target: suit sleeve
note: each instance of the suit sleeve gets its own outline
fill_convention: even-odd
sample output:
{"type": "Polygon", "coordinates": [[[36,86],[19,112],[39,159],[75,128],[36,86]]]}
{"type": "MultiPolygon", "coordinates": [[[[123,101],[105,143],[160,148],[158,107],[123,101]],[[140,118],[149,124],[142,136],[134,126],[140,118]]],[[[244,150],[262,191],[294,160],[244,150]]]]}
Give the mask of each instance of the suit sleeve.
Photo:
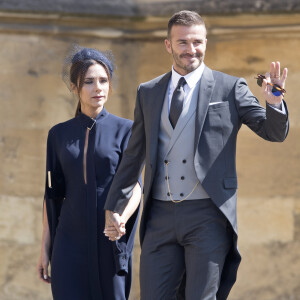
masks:
{"type": "Polygon", "coordinates": [[[283,100],[283,105],[285,106],[286,114],[281,113],[275,109],[268,105],[266,105],[266,109],[261,106],[257,98],[253,95],[244,79],[238,79],[235,85],[235,99],[236,107],[238,111],[242,123],[246,125],[253,131],[261,137],[268,141],[281,142],[285,139],[288,133],[289,128],[288,115],[288,111],[285,103],[283,100]]]}
{"type": "MultiPolygon", "coordinates": [[[[133,250],[134,244],[135,235],[138,224],[138,220],[140,209],[140,205],[133,215],[129,219],[126,224],[126,233],[121,239],[116,241],[112,243],[113,247],[114,258],[116,269],[116,273],[121,276],[128,273],[129,269],[131,269],[131,265],[132,263],[131,258],[133,250]]],[[[131,127],[123,139],[121,148],[122,150],[122,154],[123,156],[128,144],[129,140],[131,136],[131,127]]],[[[142,190],[142,177],[141,174],[138,181],[142,190]]]]}
{"type": "MultiPolygon", "coordinates": [[[[123,154],[128,146],[128,143],[132,133],[132,126],[131,124],[130,128],[125,136],[123,141],[122,144],[121,148],[122,150],[121,160],[122,160],[123,154]]],[[[141,173],[138,180],[139,186],[140,184],[141,189],[143,189],[142,176],[142,175],[141,173]]]]}
{"type": "Polygon", "coordinates": [[[132,133],[118,169],[109,192],[107,198],[104,208],[106,210],[110,210],[122,214],[132,194],[132,191],[138,180],[143,168],[145,159],[145,134],[144,121],[141,102],[142,102],[140,94],[142,89],[138,88],[136,104],[134,114],[134,122],[132,128],[132,133]]]}
{"type": "Polygon", "coordinates": [[[44,199],[45,199],[44,203],[46,204],[48,221],[50,233],[51,242],[50,255],[51,257],[53,243],[54,241],[56,229],[57,226],[61,208],[65,194],[65,183],[63,174],[59,160],[57,154],[55,144],[55,136],[53,130],[50,130],[48,135],[47,144],[46,169],[46,182],[44,199]]]}

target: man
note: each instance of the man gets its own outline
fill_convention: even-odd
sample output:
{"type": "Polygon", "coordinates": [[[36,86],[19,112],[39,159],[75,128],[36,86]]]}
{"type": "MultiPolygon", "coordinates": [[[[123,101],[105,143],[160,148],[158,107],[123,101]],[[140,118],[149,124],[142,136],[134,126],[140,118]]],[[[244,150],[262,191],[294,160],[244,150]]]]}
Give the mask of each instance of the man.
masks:
{"type": "Polygon", "coordinates": [[[265,79],[261,78],[263,95],[267,102],[265,110],[250,91],[244,79],[234,77],[210,69],[203,64],[207,42],[205,24],[197,13],[189,11],[182,11],[173,15],[168,24],[168,37],[165,41],[166,49],[173,57],[173,66],[172,71],[141,85],[138,90],[131,138],[111,187],[105,207],[108,227],[113,221],[117,229],[122,223],[122,214],[145,163],[144,206],[140,229],[141,255],[140,280],[142,300],[167,300],[176,299],[176,294],[185,272],[185,300],[221,300],[226,299],[235,280],[240,258],[237,248],[236,194],[237,182],[235,159],[237,134],[242,124],[246,124],[254,132],[266,140],[282,142],[288,134],[288,121],[286,104],[283,100],[283,90],[287,74],[287,68],[280,77],[280,62],[272,63],[265,79]],[[272,88],[275,83],[280,92],[272,88]]]}

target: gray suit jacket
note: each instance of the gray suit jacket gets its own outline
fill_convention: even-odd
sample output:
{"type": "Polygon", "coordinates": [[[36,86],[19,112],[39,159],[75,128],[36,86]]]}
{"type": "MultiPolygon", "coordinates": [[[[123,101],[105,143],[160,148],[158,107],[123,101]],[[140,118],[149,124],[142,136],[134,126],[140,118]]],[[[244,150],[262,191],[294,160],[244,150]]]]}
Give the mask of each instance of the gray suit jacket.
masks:
{"type": "MultiPolygon", "coordinates": [[[[245,124],[258,135],[266,140],[280,142],[284,140],[288,132],[288,114],[282,114],[267,105],[266,109],[262,107],[249,89],[244,79],[233,77],[223,73],[215,71],[205,67],[200,84],[199,98],[197,106],[195,128],[194,161],[195,171],[200,182],[212,200],[228,219],[234,231],[234,245],[225,263],[217,299],[226,299],[232,286],[236,279],[236,272],[240,261],[240,257],[237,248],[236,192],[237,188],[236,159],[236,146],[237,134],[242,124],[245,124]]],[[[170,72],[141,85],[138,90],[132,130],[132,134],[107,198],[105,209],[122,213],[132,193],[134,187],[145,164],[144,193],[144,205],[140,228],[140,241],[142,246],[147,220],[147,216],[151,202],[151,188],[155,174],[158,139],[161,111],[171,72],[170,72]]]]}

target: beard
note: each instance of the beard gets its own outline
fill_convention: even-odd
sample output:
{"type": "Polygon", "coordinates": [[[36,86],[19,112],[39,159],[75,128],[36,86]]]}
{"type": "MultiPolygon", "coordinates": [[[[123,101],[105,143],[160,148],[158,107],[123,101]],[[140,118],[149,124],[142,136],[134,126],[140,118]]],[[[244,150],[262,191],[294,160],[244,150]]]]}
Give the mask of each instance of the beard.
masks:
{"type": "Polygon", "coordinates": [[[193,71],[199,67],[203,61],[205,56],[199,53],[196,53],[192,55],[187,53],[184,53],[179,55],[173,51],[173,48],[172,51],[173,61],[175,62],[175,66],[180,69],[186,71],[184,72],[189,73],[193,71]],[[184,63],[183,59],[186,57],[191,58],[195,58],[195,60],[193,62],[189,63],[184,63]]]}

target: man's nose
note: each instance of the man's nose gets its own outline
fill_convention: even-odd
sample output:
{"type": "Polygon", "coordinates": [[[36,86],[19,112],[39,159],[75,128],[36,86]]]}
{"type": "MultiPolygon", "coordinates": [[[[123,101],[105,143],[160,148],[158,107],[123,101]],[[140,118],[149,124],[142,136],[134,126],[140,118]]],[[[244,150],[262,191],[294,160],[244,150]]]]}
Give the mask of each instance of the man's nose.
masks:
{"type": "Polygon", "coordinates": [[[188,43],[188,52],[191,54],[195,54],[196,52],[196,50],[193,44],[194,43],[190,43],[189,45],[188,43]]]}

